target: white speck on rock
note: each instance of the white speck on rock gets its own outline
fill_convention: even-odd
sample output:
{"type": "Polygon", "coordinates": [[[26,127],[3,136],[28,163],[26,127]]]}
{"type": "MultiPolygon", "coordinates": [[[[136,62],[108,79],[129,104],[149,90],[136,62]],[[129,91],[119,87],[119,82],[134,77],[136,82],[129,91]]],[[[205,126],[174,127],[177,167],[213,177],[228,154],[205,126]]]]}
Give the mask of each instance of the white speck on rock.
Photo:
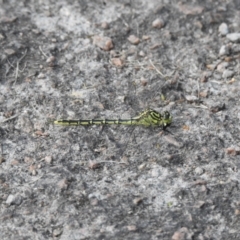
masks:
{"type": "Polygon", "coordinates": [[[224,36],[228,34],[229,30],[228,29],[228,25],[226,23],[222,23],[219,27],[218,30],[220,34],[220,35],[224,36]]]}
{"type": "Polygon", "coordinates": [[[160,173],[159,174],[159,169],[154,168],[153,170],[152,168],[152,174],[151,172],[152,177],[159,177],[160,173]]]}
{"type": "Polygon", "coordinates": [[[198,167],[196,167],[195,172],[197,175],[202,175],[204,171],[202,168],[198,167]]]}

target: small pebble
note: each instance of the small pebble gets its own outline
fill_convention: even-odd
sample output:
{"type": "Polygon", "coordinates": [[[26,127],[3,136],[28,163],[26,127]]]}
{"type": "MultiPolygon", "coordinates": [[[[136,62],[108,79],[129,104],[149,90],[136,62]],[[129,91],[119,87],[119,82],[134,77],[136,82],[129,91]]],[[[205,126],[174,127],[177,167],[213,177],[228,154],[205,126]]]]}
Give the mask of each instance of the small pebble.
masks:
{"type": "Polygon", "coordinates": [[[128,231],[136,231],[137,229],[138,228],[134,225],[130,225],[128,226],[127,227],[128,231]]]}
{"type": "Polygon", "coordinates": [[[31,164],[33,161],[33,159],[29,157],[25,156],[27,157],[24,157],[24,162],[28,164],[31,164]]]}
{"type": "Polygon", "coordinates": [[[193,6],[195,5],[191,5],[180,3],[179,2],[178,7],[179,11],[185,14],[186,15],[197,15],[202,14],[203,10],[204,12],[204,7],[202,7],[197,5],[193,6]]]}
{"type": "Polygon", "coordinates": [[[230,147],[225,150],[227,154],[234,156],[239,155],[240,154],[240,150],[238,148],[232,147],[230,147]]]}
{"type": "Polygon", "coordinates": [[[226,23],[222,23],[219,27],[218,30],[220,34],[220,35],[224,36],[228,34],[229,30],[228,29],[228,25],[226,23]]]}
{"type": "Polygon", "coordinates": [[[123,60],[120,58],[112,58],[111,61],[112,64],[117,67],[122,67],[124,64],[123,60]]]}
{"type": "Polygon", "coordinates": [[[93,170],[101,167],[101,164],[93,161],[90,161],[89,165],[87,166],[91,169],[93,169],[93,170]]]}
{"type": "Polygon", "coordinates": [[[69,184],[68,180],[64,178],[65,179],[60,180],[57,185],[58,185],[58,187],[62,190],[66,190],[68,188],[69,184]]]}
{"type": "Polygon", "coordinates": [[[174,233],[171,239],[172,240],[179,240],[190,239],[188,238],[187,237],[187,236],[189,232],[188,228],[184,227],[181,228],[175,232],[174,233]]]}
{"type": "Polygon", "coordinates": [[[143,198],[139,197],[135,198],[133,200],[134,205],[139,205],[143,200],[143,198]]]}
{"type": "Polygon", "coordinates": [[[14,16],[12,17],[7,17],[1,16],[0,23],[11,23],[13,22],[18,18],[14,16]]]}
{"type": "Polygon", "coordinates": [[[130,35],[128,38],[128,41],[135,45],[139,44],[140,40],[139,38],[134,35],[130,35]]]}
{"type": "Polygon", "coordinates": [[[108,29],[109,28],[109,24],[106,22],[102,22],[101,24],[101,28],[104,29],[108,29]]]}
{"type": "Polygon", "coordinates": [[[159,18],[155,20],[152,22],[152,27],[157,28],[162,28],[164,26],[164,22],[163,19],[159,18]]]}
{"type": "Polygon", "coordinates": [[[56,237],[60,236],[61,235],[63,230],[61,229],[63,228],[56,228],[58,229],[54,229],[53,232],[53,236],[56,237]]]}
{"type": "Polygon", "coordinates": [[[128,56],[127,59],[127,61],[131,62],[135,61],[135,56],[128,56]]]}
{"type": "Polygon", "coordinates": [[[64,55],[66,56],[65,57],[67,61],[73,60],[72,59],[76,56],[72,55],[74,54],[68,53],[64,55]]]}
{"type": "Polygon", "coordinates": [[[227,34],[226,36],[229,40],[233,42],[237,42],[240,41],[240,33],[229,33],[231,34],[227,34]]]}
{"type": "Polygon", "coordinates": [[[190,102],[195,102],[199,100],[197,96],[191,95],[185,95],[186,100],[190,102]]]}
{"type": "Polygon", "coordinates": [[[11,205],[14,199],[14,195],[10,194],[7,199],[6,202],[7,204],[11,205]]]}
{"type": "Polygon", "coordinates": [[[29,168],[29,172],[32,176],[36,176],[37,175],[36,166],[34,165],[30,165],[29,168]]]}
{"type": "Polygon", "coordinates": [[[139,171],[140,170],[142,170],[146,168],[146,164],[144,163],[138,166],[139,171]]]}
{"type": "Polygon", "coordinates": [[[206,65],[207,69],[212,70],[214,70],[216,66],[216,64],[208,64],[206,65]]]}
{"type": "Polygon", "coordinates": [[[225,78],[229,78],[233,76],[234,75],[234,71],[230,70],[224,70],[223,73],[222,77],[225,78]]]}
{"type": "Polygon", "coordinates": [[[227,62],[223,62],[219,64],[218,63],[217,70],[217,71],[223,73],[229,65],[229,63],[227,62]]]}
{"type": "Polygon", "coordinates": [[[69,7],[66,7],[64,6],[60,8],[59,13],[61,17],[61,15],[64,16],[69,17],[71,15],[71,11],[69,7]]]}
{"type": "Polygon", "coordinates": [[[52,162],[52,157],[50,156],[45,156],[45,162],[49,164],[53,163],[52,162]]]}
{"type": "Polygon", "coordinates": [[[102,49],[102,50],[107,51],[111,50],[113,48],[113,44],[111,38],[107,37],[100,36],[98,35],[99,36],[94,36],[93,39],[93,44],[97,46],[102,49]]]}
{"type": "Polygon", "coordinates": [[[222,46],[221,47],[219,51],[219,56],[229,55],[227,54],[229,54],[229,50],[228,46],[224,45],[222,46]]]}
{"type": "Polygon", "coordinates": [[[204,90],[204,91],[199,92],[199,96],[205,98],[208,96],[208,90],[204,90]]]}
{"type": "Polygon", "coordinates": [[[181,144],[174,138],[169,135],[168,135],[164,137],[165,141],[169,142],[168,143],[173,145],[177,147],[181,147],[183,145],[181,144]]]}
{"type": "Polygon", "coordinates": [[[37,78],[40,79],[44,79],[46,77],[44,73],[40,73],[37,78]]]}
{"type": "Polygon", "coordinates": [[[235,209],[234,213],[236,214],[234,215],[240,215],[240,209],[235,209]]]}
{"type": "Polygon", "coordinates": [[[14,195],[10,194],[7,199],[6,202],[8,205],[20,205],[22,202],[22,197],[19,195],[14,195]]]}
{"type": "Polygon", "coordinates": [[[11,165],[14,166],[18,165],[19,163],[19,161],[14,159],[14,160],[11,161],[11,165]]]}
{"type": "Polygon", "coordinates": [[[142,50],[139,52],[139,56],[144,57],[145,55],[145,54],[142,50]]]}
{"type": "Polygon", "coordinates": [[[5,49],[4,52],[9,56],[14,55],[16,52],[12,49],[5,49]]]}
{"type": "Polygon", "coordinates": [[[96,206],[100,203],[99,202],[97,198],[94,198],[90,199],[90,205],[95,206],[96,206]]]}
{"type": "Polygon", "coordinates": [[[145,41],[150,39],[151,37],[147,35],[143,35],[142,38],[142,40],[146,40],[145,41]]]}
{"type": "Polygon", "coordinates": [[[197,201],[194,205],[195,208],[199,208],[203,207],[203,206],[205,203],[205,201],[197,201]]]}
{"type": "Polygon", "coordinates": [[[55,61],[55,57],[53,56],[51,56],[47,58],[46,62],[49,63],[55,61]]]}

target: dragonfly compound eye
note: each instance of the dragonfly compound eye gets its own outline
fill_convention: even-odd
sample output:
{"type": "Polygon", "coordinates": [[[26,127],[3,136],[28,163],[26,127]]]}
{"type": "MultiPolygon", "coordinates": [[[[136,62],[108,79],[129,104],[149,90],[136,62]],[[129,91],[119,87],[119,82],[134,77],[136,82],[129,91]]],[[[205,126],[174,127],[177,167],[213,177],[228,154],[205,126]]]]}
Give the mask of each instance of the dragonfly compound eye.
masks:
{"type": "Polygon", "coordinates": [[[164,119],[166,119],[166,120],[170,118],[170,113],[167,111],[165,111],[164,114],[164,119]]]}

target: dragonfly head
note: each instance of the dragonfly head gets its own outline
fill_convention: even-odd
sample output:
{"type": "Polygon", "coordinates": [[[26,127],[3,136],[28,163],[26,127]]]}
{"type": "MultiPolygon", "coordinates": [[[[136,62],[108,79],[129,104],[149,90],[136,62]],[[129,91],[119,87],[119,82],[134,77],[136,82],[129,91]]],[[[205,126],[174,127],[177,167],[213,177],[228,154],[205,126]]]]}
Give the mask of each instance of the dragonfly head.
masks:
{"type": "Polygon", "coordinates": [[[168,111],[165,111],[162,116],[162,121],[164,129],[165,128],[171,124],[172,122],[172,117],[168,111]]]}

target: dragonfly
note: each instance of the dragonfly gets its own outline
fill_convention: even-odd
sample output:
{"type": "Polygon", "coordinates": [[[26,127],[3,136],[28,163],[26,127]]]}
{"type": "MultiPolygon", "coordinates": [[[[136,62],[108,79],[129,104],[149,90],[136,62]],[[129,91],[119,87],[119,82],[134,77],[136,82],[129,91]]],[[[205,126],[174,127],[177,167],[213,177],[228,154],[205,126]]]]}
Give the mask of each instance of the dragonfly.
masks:
{"type": "Polygon", "coordinates": [[[55,125],[70,126],[80,126],[99,125],[110,125],[114,124],[119,125],[131,125],[148,127],[153,126],[157,127],[161,127],[164,129],[170,125],[171,125],[172,121],[172,117],[168,111],[163,112],[162,114],[152,109],[147,109],[139,114],[138,116],[132,118],[126,119],[91,119],[81,120],[83,119],[77,120],[66,120],[62,119],[58,120],[54,120],[53,122],[55,125]]]}

